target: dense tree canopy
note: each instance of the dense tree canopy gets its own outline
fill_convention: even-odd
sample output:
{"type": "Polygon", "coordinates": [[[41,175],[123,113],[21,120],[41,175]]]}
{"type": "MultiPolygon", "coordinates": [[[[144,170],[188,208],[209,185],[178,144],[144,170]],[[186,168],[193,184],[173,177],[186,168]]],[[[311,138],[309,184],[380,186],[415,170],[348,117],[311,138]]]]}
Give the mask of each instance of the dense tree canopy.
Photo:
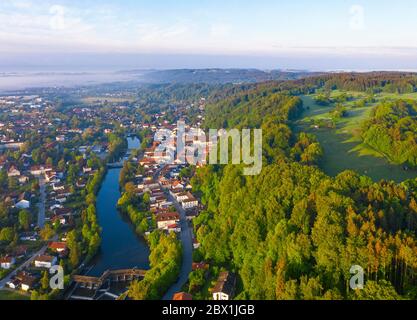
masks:
{"type": "MultiPolygon", "coordinates": [[[[327,176],[313,165],[320,157],[322,149],[314,137],[303,133],[296,137],[290,130],[290,120],[302,110],[302,105],[298,98],[281,93],[249,92],[247,96],[241,92],[221,103],[209,107],[206,126],[217,125],[244,127],[262,127],[264,131],[264,166],[260,176],[243,176],[241,166],[209,166],[198,169],[192,183],[206,209],[194,221],[197,237],[201,244],[202,257],[215,265],[224,266],[238,273],[242,289],[238,298],[261,299],[382,299],[417,298],[415,291],[417,264],[417,201],[417,181],[408,181],[401,184],[384,181],[375,183],[369,178],[348,170],[334,178],[327,176]],[[359,292],[351,290],[349,284],[350,270],[353,265],[360,265],[365,270],[366,290],[359,292]]],[[[404,140],[411,141],[408,130],[415,130],[412,120],[415,110],[414,106],[402,101],[377,108],[369,127],[381,123],[388,136],[392,132],[391,128],[400,123],[404,140]]],[[[332,78],[335,86],[364,83],[360,90],[383,84],[375,74],[375,81],[356,76],[354,81],[346,76],[323,78],[323,85],[332,78]]],[[[383,83],[401,83],[403,76],[398,76],[395,81],[383,83]]]]}
{"type": "Polygon", "coordinates": [[[382,153],[386,156],[393,162],[400,164],[407,164],[413,166],[417,166],[417,104],[413,101],[396,100],[392,102],[386,102],[382,103],[375,108],[370,119],[365,123],[363,135],[364,142],[382,153]]]}

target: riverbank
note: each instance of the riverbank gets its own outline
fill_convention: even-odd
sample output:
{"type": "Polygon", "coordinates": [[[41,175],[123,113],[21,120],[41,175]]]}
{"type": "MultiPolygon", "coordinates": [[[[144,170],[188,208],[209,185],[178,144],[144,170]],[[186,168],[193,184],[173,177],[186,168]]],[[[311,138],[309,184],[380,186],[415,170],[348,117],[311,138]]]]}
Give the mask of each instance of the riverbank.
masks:
{"type": "MultiPolygon", "coordinates": [[[[97,197],[97,214],[99,223],[102,229],[101,236],[101,247],[99,252],[92,262],[93,267],[88,273],[88,275],[95,276],[99,276],[109,269],[129,269],[134,268],[145,269],[149,269],[149,256],[150,252],[148,246],[143,238],[137,236],[133,225],[117,210],[117,203],[121,195],[119,183],[119,179],[121,168],[109,168],[103,182],[97,197]]],[[[140,148],[140,142],[138,138],[128,138],[128,153],[133,150],[140,148]]]]}
{"type": "Polygon", "coordinates": [[[119,177],[121,169],[109,169],[97,198],[97,213],[99,223],[102,229],[102,237],[101,248],[96,258],[92,260],[93,267],[88,273],[88,275],[95,276],[99,276],[109,269],[127,269],[132,268],[149,269],[149,249],[146,243],[143,239],[136,235],[133,225],[121,214],[117,211],[117,202],[120,197],[119,181],[119,177]]]}

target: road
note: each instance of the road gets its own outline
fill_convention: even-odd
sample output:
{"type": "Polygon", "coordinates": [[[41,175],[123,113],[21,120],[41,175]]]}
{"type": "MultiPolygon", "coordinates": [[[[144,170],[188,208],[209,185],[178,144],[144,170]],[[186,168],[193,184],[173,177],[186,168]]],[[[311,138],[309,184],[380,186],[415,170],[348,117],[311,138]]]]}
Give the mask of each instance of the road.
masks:
{"type": "Polygon", "coordinates": [[[192,271],[192,256],[193,252],[192,235],[192,231],[186,218],[186,213],[184,209],[180,205],[170,194],[168,199],[173,202],[177,210],[180,214],[181,218],[180,222],[181,228],[181,232],[180,236],[182,244],[183,250],[182,264],[180,273],[179,277],[177,281],[168,291],[163,298],[163,300],[172,300],[173,295],[178,292],[181,292],[184,285],[188,280],[189,275],[192,271]]]}
{"type": "Polygon", "coordinates": [[[45,246],[31,256],[26,262],[22,264],[3,279],[0,282],[0,289],[4,288],[9,281],[21,271],[30,265],[38,255],[40,255],[44,254],[48,247],[48,245],[45,245],[45,246]]]}
{"type": "Polygon", "coordinates": [[[46,190],[45,181],[43,177],[39,177],[40,195],[40,201],[38,205],[39,210],[38,211],[38,227],[42,229],[44,227],[45,223],[45,216],[46,196],[46,190]]]}
{"type": "MultiPolygon", "coordinates": [[[[0,281],[0,289],[4,288],[9,281],[21,271],[30,265],[34,261],[36,257],[45,253],[48,247],[48,243],[32,255],[27,261],[20,265],[20,266],[10,273],[5,278],[0,281]]],[[[59,235],[55,235],[50,241],[57,241],[59,235]]]]}

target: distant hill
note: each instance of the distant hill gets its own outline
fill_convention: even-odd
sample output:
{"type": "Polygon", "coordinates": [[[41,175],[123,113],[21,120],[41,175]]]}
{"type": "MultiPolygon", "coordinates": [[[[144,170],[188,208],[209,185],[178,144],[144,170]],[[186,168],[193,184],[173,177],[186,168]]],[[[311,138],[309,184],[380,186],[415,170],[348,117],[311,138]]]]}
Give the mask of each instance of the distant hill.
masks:
{"type": "Polygon", "coordinates": [[[310,76],[315,74],[305,71],[279,70],[265,71],[254,69],[178,69],[174,70],[149,71],[147,72],[142,71],[138,71],[143,81],[150,83],[196,83],[219,84],[232,83],[236,84],[245,83],[252,83],[269,81],[274,80],[294,80],[310,76]]]}

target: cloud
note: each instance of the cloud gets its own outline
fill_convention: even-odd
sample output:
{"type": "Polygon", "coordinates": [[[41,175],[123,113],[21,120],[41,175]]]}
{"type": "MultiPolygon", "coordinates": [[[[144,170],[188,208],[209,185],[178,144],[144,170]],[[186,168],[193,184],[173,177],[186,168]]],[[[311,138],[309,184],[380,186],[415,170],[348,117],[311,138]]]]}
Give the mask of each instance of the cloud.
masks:
{"type": "Polygon", "coordinates": [[[58,5],[54,5],[50,7],[49,12],[52,16],[50,19],[50,25],[53,30],[64,30],[66,27],[65,16],[66,8],[62,6],[58,5]]]}
{"type": "Polygon", "coordinates": [[[190,37],[191,33],[191,27],[183,23],[176,23],[170,26],[161,26],[154,24],[140,24],[138,27],[139,45],[152,45],[159,46],[163,47],[177,42],[183,42],[190,37]]]}
{"type": "Polygon", "coordinates": [[[29,1],[12,1],[12,4],[15,8],[20,9],[29,9],[33,7],[33,3],[29,1]]]}
{"type": "Polygon", "coordinates": [[[350,16],[349,26],[351,30],[358,31],[360,31],[364,29],[365,25],[365,10],[363,6],[361,5],[352,5],[349,10],[350,16]]]}
{"type": "Polygon", "coordinates": [[[213,24],[210,29],[210,37],[216,39],[223,39],[229,37],[231,34],[231,29],[232,29],[230,25],[222,23],[216,23],[218,24],[213,24]]]}

